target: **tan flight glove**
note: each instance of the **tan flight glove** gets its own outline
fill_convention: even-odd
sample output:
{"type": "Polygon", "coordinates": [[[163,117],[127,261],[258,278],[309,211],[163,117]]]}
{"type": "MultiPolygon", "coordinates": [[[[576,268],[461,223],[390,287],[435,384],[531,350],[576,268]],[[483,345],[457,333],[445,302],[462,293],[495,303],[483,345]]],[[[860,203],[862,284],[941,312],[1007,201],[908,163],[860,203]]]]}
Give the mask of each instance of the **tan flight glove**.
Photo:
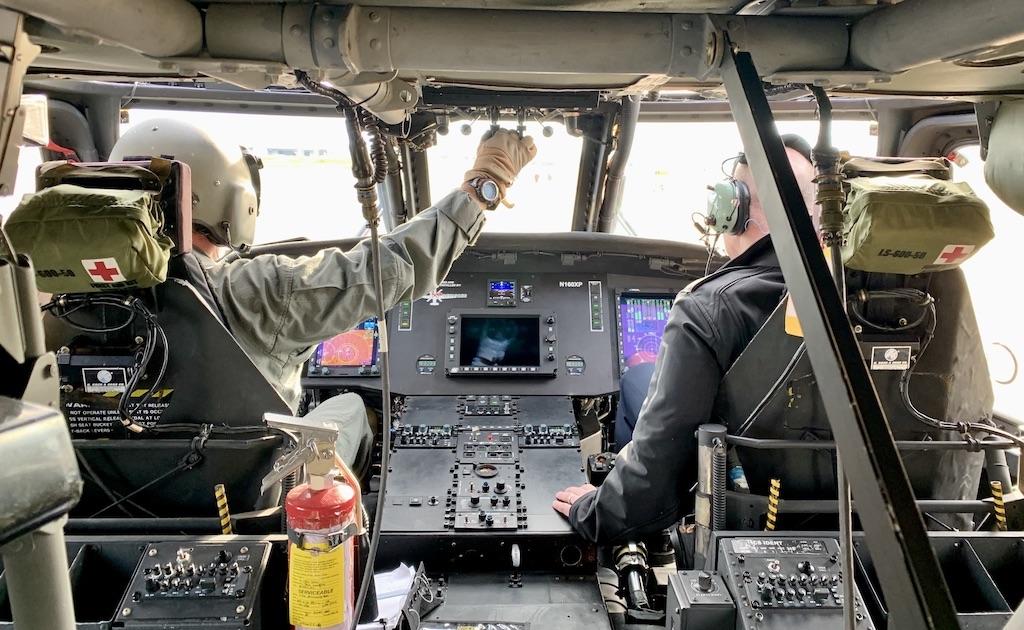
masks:
{"type": "Polygon", "coordinates": [[[500,129],[482,141],[478,148],[477,156],[472,169],[466,172],[464,180],[467,184],[463,188],[468,188],[468,182],[478,177],[493,179],[498,185],[502,199],[504,200],[507,190],[521,170],[536,155],[537,149],[531,136],[521,137],[516,132],[500,129]]]}

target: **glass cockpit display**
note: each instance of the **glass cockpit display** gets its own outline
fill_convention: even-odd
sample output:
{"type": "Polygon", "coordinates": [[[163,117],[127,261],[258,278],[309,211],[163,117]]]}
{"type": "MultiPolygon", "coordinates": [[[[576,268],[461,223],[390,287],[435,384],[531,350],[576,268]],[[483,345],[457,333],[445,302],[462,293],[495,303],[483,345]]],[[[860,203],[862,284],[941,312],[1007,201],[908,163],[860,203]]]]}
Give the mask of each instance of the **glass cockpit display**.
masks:
{"type": "Polygon", "coordinates": [[[488,306],[509,307],[516,307],[516,282],[513,280],[491,280],[488,282],[487,303],[488,306]]]}
{"type": "Polygon", "coordinates": [[[619,297],[618,311],[620,360],[623,371],[644,363],[652,363],[656,360],[675,295],[667,294],[622,293],[619,297]]]}
{"type": "Polygon", "coordinates": [[[473,367],[496,366],[534,367],[540,365],[540,347],[538,342],[540,331],[540,322],[538,317],[499,317],[466,315],[462,317],[460,332],[460,365],[473,367]]]}
{"type": "Polygon", "coordinates": [[[319,344],[309,364],[309,376],[353,376],[378,374],[378,326],[375,317],[361,322],[356,328],[328,339],[319,344]]]}

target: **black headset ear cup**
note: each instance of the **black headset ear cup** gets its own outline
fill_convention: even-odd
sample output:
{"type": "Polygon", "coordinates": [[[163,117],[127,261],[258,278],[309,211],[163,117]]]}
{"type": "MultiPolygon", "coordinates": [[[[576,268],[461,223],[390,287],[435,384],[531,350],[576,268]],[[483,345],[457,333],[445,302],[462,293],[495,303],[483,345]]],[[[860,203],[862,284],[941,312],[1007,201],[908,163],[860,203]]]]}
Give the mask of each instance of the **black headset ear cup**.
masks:
{"type": "Polygon", "coordinates": [[[748,186],[742,180],[733,179],[732,184],[734,189],[736,201],[736,213],[735,222],[729,232],[731,234],[737,235],[744,232],[750,215],[750,204],[751,198],[748,186]]]}

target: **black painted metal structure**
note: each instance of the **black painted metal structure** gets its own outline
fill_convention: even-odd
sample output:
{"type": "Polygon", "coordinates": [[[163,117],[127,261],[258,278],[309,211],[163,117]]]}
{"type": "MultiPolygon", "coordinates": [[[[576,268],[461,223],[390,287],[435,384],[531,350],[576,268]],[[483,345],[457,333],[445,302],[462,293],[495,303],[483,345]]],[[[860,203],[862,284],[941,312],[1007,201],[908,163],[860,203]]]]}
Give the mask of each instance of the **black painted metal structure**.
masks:
{"type": "Polygon", "coordinates": [[[749,53],[733,52],[725,55],[721,69],[730,104],[756,182],[783,273],[805,335],[807,350],[824,399],[828,418],[848,474],[869,549],[874,557],[890,559],[877,567],[879,580],[888,601],[902,603],[891,611],[891,626],[902,629],[959,628],[949,590],[943,579],[938,562],[928,542],[924,522],[914,506],[914,497],[890,430],[822,252],[809,215],[775,126],[763,87],[749,53]]]}

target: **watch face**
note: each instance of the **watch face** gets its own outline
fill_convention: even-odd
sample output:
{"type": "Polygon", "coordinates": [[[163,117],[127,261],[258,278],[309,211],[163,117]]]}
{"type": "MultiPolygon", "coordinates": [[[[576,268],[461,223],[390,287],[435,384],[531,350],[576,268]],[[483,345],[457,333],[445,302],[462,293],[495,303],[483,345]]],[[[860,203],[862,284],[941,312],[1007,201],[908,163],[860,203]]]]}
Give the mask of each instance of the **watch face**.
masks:
{"type": "Polygon", "coordinates": [[[498,201],[500,192],[496,182],[489,180],[485,180],[480,183],[479,192],[484,201],[491,203],[498,201]]]}

